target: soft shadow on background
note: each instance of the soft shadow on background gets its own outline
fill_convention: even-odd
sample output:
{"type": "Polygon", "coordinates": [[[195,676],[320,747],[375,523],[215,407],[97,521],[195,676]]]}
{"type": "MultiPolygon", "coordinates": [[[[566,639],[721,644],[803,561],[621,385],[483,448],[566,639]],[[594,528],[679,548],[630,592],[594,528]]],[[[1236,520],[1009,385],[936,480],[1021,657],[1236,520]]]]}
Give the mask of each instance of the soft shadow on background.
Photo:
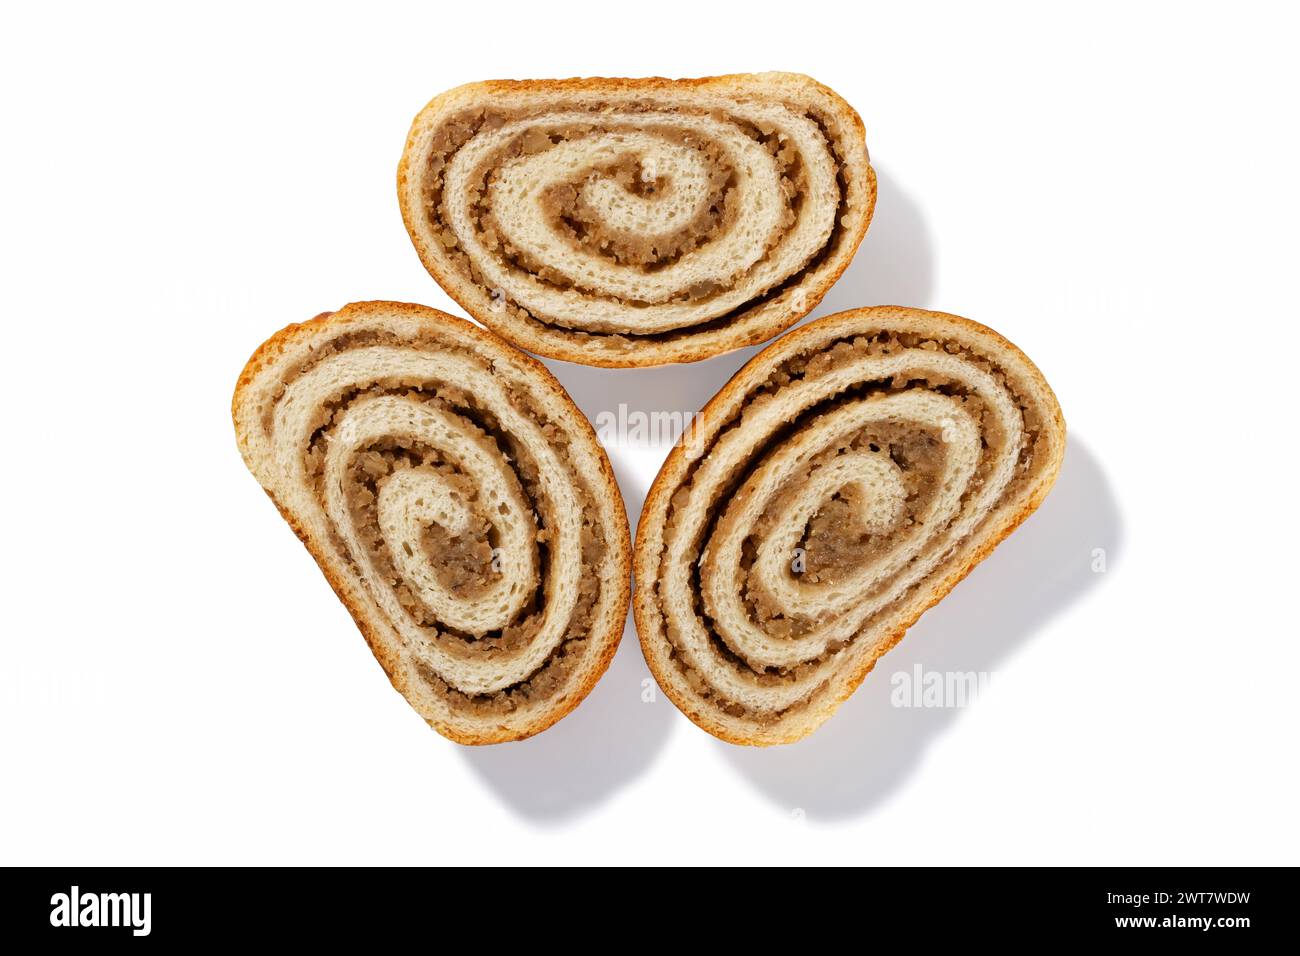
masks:
{"type": "MultiPolygon", "coordinates": [[[[578,709],[550,729],[526,741],[480,748],[459,748],[465,759],[504,803],[522,817],[543,825],[559,824],[590,811],[645,771],[666,742],[675,714],[665,705],[652,706],[641,703],[642,681],[649,677],[630,618],[619,651],[609,671],[578,709]]],[[[929,236],[918,208],[888,175],[877,169],[879,198],[870,228],[853,262],[812,315],[819,316],[854,307],[877,304],[927,305],[932,282],[933,266],[929,236]]],[[[601,369],[552,360],[545,361],[593,424],[604,413],[645,413],[698,411],[761,346],[755,346],[702,362],[642,369],[601,369]]],[[[634,533],[647,490],[670,446],[630,446],[614,440],[606,443],[634,533]]],[[[807,798],[797,805],[812,809],[817,803],[807,798]]],[[[764,771],[760,767],[753,776],[763,786],[764,771]]]]}
{"type": "Polygon", "coordinates": [[[830,289],[812,316],[818,317],[853,308],[874,305],[896,305],[928,308],[934,279],[934,254],[929,232],[920,209],[890,175],[876,166],[878,197],[872,221],[854,260],[835,285],[830,289]]]}
{"type": "Polygon", "coordinates": [[[505,804],[522,817],[541,825],[559,824],[590,811],[646,770],[665,743],[675,715],[669,706],[642,703],[642,680],[649,677],[630,616],[618,652],[607,673],[577,709],[551,728],[525,741],[457,750],[505,804]]]}
{"type": "Polygon", "coordinates": [[[961,709],[893,708],[889,675],[919,665],[926,671],[991,672],[1083,593],[1104,583],[1106,575],[1093,571],[1094,549],[1103,548],[1112,571],[1123,542],[1122,517],[1100,462],[1087,445],[1071,435],[1060,475],[1044,504],[940,603],[925,613],[898,646],[880,660],[859,689],[822,728],[797,744],[764,749],[718,744],[726,759],[766,796],[785,809],[802,808],[810,819],[836,819],[864,814],[890,795],[915,769],[927,745],[963,713],[961,709]]]}

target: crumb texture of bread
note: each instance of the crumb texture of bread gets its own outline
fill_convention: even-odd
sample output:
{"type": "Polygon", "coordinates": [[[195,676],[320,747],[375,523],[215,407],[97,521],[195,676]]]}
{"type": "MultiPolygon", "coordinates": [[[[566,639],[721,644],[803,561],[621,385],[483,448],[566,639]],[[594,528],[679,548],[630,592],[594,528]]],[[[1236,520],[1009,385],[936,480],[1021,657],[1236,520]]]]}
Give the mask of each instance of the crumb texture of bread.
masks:
{"type": "Polygon", "coordinates": [[[705,730],[731,743],[761,745],[796,742],[825,722],[924,611],[937,602],[1042,502],[1056,478],[1065,448],[1065,425],[1057,400],[1040,372],[1016,347],[991,330],[958,316],[884,305],[839,313],[804,325],[762,350],[707,404],[657,475],[642,512],[636,538],[634,615],[645,658],[661,687],[684,713],[705,730]]]}
{"type": "Polygon", "coordinates": [[[398,168],[398,193],[404,222],[423,264],[444,289],[477,320],[523,348],[547,356],[596,366],[627,367],[694,361],[767,340],[813,310],[853,257],[875,210],[876,184],[859,115],[832,90],[799,73],[761,73],[688,80],[596,79],[479,82],[437,96],[415,118],[398,168]]]}
{"type": "Polygon", "coordinates": [[[631,549],[626,515],[610,465],[590,425],[546,367],[469,322],[419,305],[365,301],[284,329],[257,349],[240,376],[231,409],[243,461],[317,561],[395,687],[431,726],[457,743],[482,744],[521,739],[546,729],[578,705],[606,669],[622,635],[629,599],[631,549]]]}

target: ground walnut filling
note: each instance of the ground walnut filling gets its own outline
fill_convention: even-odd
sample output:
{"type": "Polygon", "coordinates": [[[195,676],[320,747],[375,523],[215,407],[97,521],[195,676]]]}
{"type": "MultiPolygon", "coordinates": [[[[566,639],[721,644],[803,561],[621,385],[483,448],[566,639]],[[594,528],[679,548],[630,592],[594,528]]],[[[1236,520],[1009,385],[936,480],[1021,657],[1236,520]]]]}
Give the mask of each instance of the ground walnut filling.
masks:
{"type": "MultiPolygon", "coordinates": [[[[677,230],[658,235],[645,235],[608,226],[575,182],[549,186],[543,195],[544,214],[575,250],[595,252],[613,259],[618,264],[639,266],[649,272],[661,268],[714,238],[733,224],[738,213],[732,190],[734,171],[717,156],[718,148],[706,144],[702,150],[710,154],[710,193],[691,222],[677,230]]],[[[661,199],[672,196],[675,187],[671,178],[657,175],[635,156],[627,155],[606,166],[589,168],[580,175],[582,181],[592,177],[602,177],[613,181],[630,194],[661,199]]],[[[566,283],[565,277],[548,273],[541,267],[531,270],[544,281],[561,287],[566,283]]],[[[494,221],[490,211],[484,214],[484,224],[494,221]]],[[[489,244],[507,254],[500,243],[489,244]]]]}
{"type": "MultiPolygon", "coordinates": [[[[543,194],[542,208],[554,231],[565,238],[572,249],[601,255],[620,265],[633,265],[653,273],[727,231],[735,222],[738,212],[734,191],[735,170],[718,144],[694,142],[691,136],[676,129],[645,129],[664,140],[696,149],[709,169],[709,192],[691,221],[679,229],[661,234],[646,234],[611,228],[585,197],[581,185],[594,177],[608,178],[631,195],[666,203],[674,198],[675,186],[672,178],[660,174],[634,154],[624,154],[611,163],[584,168],[571,181],[549,185],[543,194]]],[[[498,176],[500,164],[510,158],[513,151],[507,150],[481,165],[476,175],[484,184],[484,200],[476,207],[481,237],[499,259],[558,288],[574,288],[572,280],[512,247],[498,232],[496,220],[487,199],[498,176]]],[[[573,140],[595,132],[617,131],[631,128],[607,126],[542,130],[535,127],[517,139],[517,144],[539,135],[549,144],[573,140]]],[[[791,197],[798,193],[794,181],[800,173],[790,168],[784,181],[791,197]]],[[[691,299],[701,299],[713,290],[691,289],[691,299]]],[[[794,210],[787,205],[787,226],[794,221],[794,210]]],[[[590,287],[579,287],[595,294],[590,287]]]]}
{"type": "MultiPolygon", "coordinates": [[[[478,660],[515,654],[529,644],[539,630],[549,597],[547,590],[554,508],[544,491],[535,454],[470,393],[452,382],[390,379],[347,390],[322,405],[313,421],[314,433],[303,453],[306,473],[318,500],[324,502],[325,464],[330,443],[339,440],[338,423],[355,403],[378,396],[393,396],[452,413],[469,425],[479,448],[504,463],[509,499],[492,506],[531,516],[536,528],[531,564],[535,569],[522,610],[504,628],[475,637],[441,623],[423,598],[418,583],[402,578],[394,548],[401,547],[409,558],[411,545],[386,540],[380,525],[378,504],[382,489],[400,473],[413,470],[434,476],[468,507],[468,520],[454,532],[434,522],[423,528],[417,546],[439,585],[457,599],[473,602],[501,578],[493,553],[498,544],[488,503],[480,499],[480,482],[464,469],[456,448],[437,448],[399,433],[355,448],[346,463],[344,490],[350,522],[364,553],[353,554],[336,531],[330,545],[363,577],[390,588],[423,641],[456,658],[478,660]]],[[[599,575],[580,574],[576,602],[566,624],[563,640],[541,666],[521,682],[492,694],[466,695],[451,686],[421,660],[419,647],[412,649],[417,668],[430,687],[457,709],[483,716],[506,713],[559,692],[582,657],[601,594],[599,575]]],[[[582,566],[598,567],[608,547],[593,517],[598,514],[595,495],[567,461],[567,436],[557,424],[539,421],[541,435],[560,455],[584,516],[580,537],[582,566]]],[[[425,344],[441,352],[456,351],[437,339],[410,341],[381,331],[342,334],[316,349],[311,359],[292,369],[283,381],[284,385],[348,349],[377,345],[398,345],[408,349],[425,344]]],[[[509,394],[516,411],[529,412],[528,396],[509,394]]],[[[489,370],[490,362],[466,351],[460,356],[489,370]]]]}
{"type": "MultiPolygon", "coordinates": [[[[800,156],[780,128],[760,127],[732,116],[646,101],[605,112],[598,102],[581,107],[601,118],[590,123],[547,125],[545,116],[478,163],[471,176],[477,198],[468,211],[476,238],[500,266],[554,289],[635,308],[648,303],[618,298],[601,289],[600,277],[565,274],[511,243],[492,208],[492,195],[503,165],[516,158],[535,155],[563,144],[606,133],[637,132],[695,151],[708,173],[706,194],[687,224],[661,233],[640,233],[612,227],[584,198],[581,186],[593,178],[607,178],[638,199],[673,203],[678,185],[629,152],[581,170],[566,181],[549,184],[541,198],[541,208],[552,233],[572,250],[605,258],[613,266],[634,268],[651,275],[728,235],[737,224],[736,165],[726,148],[692,131],[626,119],[640,112],[661,111],[717,119],[742,131],[770,153],[779,171],[782,209],[779,229],[766,237],[762,262],[798,220],[808,192],[808,178],[800,156]]],[[[531,117],[528,112],[475,109],[447,119],[433,134],[424,186],[424,209],[431,229],[452,268],[479,286],[490,287],[477,263],[462,249],[451,225],[453,214],[445,187],[445,171],[459,150],[476,136],[531,117]]],[[[719,326],[798,283],[840,244],[845,187],[842,160],[833,137],[824,139],[840,184],[841,204],[831,236],[819,252],[776,286],[758,289],[750,301],[724,315],[703,317],[693,325],[657,332],[596,332],[559,324],[550,316],[534,313],[496,289],[492,306],[525,323],[557,329],[576,337],[596,336],[606,340],[671,339],[719,326]]],[[[748,266],[725,283],[716,278],[694,282],[664,301],[704,306],[739,283],[755,266],[748,266]]],[[[821,117],[809,112],[808,117],[826,129],[821,117]]]]}
{"type": "MultiPolygon", "coordinates": [[[[923,543],[954,524],[1008,456],[1014,465],[1011,477],[992,507],[1020,494],[1048,450],[1040,437],[1045,427],[1033,405],[1013,392],[1003,372],[986,357],[961,346],[909,334],[882,333],[844,340],[792,359],[775,368],[731,421],[713,430],[710,441],[669,503],[663,540],[679,535],[682,512],[694,495],[705,495],[711,509],[710,523],[688,547],[694,553],[708,554],[724,523],[724,511],[748,477],[795,435],[817,427],[815,419],[851,402],[921,390],[952,398],[979,428],[979,460],[961,494],[958,512],[941,527],[925,527],[923,518],[939,493],[948,449],[942,430],[927,422],[885,421],[837,436],[782,483],[764,504],[756,521],[746,527],[740,562],[740,591],[746,618],[762,633],[777,640],[798,639],[828,624],[823,615],[790,613],[756,569],[756,557],[765,540],[774,534],[810,475],[846,453],[876,457],[899,477],[900,498],[897,510],[875,513],[878,504],[863,498],[862,489],[849,484],[824,497],[799,533],[797,562],[785,568],[785,582],[829,587],[875,565],[911,538],[923,545],[904,567],[932,553],[923,543]],[[930,372],[857,383],[817,404],[760,441],[743,467],[723,486],[700,489],[692,479],[709,452],[730,430],[754,427],[746,415],[786,387],[814,381],[861,359],[903,355],[925,370],[927,354],[954,356],[990,376],[1011,401],[1020,419],[1021,439],[1013,447],[989,404],[967,382],[930,372]]],[[[690,587],[695,616],[704,626],[715,657],[756,686],[773,688],[829,673],[832,660],[852,640],[828,643],[823,653],[786,667],[763,667],[745,659],[743,641],[731,640],[703,594],[703,575],[710,573],[706,560],[693,570],[690,587]]],[[[792,707],[763,711],[726,699],[683,655],[684,638],[669,615],[664,613],[665,633],[673,649],[672,662],[695,692],[724,713],[768,725],[805,705],[821,682],[792,707]]],[[[865,631],[914,593],[924,576],[868,616],[856,633],[865,631]]],[[[978,531],[978,522],[969,533],[939,549],[944,557],[978,531]]],[[[892,576],[861,596],[887,595],[892,576]]],[[[656,592],[662,610],[666,596],[656,592]]]]}
{"type": "MultiPolygon", "coordinates": [[[[898,538],[915,532],[924,522],[924,515],[934,499],[935,485],[945,455],[941,438],[930,429],[887,423],[858,431],[814,457],[800,475],[791,478],[769,504],[747,538],[741,565],[746,572],[752,565],[757,542],[765,539],[774,529],[807,475],[848,452],[861,452],[889,460],[900,469],[906,493],[902,508],[878,524],[869,519],[874,504],[862,488],[852,483],[841,488],[821,504],[798,543],[798,552],[791,562],[791,574],[810,584],[834,584],[865,564],[871,564],[895,544],[898,538]]],[[[759,576],[745,575],[744,595],[752,618],[767,633],[780,637],[799,637],[817,626],[816,617],[787,613],[759,576]]]]}
{"type": "MultiPolygon", "coordinates": [[[[532,637],[531,629],[508,628],[499,635],[477,639],[444,627],[440,632],[436,612],[421,601],[418,586],[404,580],[394,563],[393,548],[400,547],[410,556],[412,545],[385,541],[379,522],[377,504],[381,490],[397,472],[414,469],[435,473],[468,504],[472,516],[465,527],[453,532],[436,523],[425,526],[418,546],[439,583],[457,597],[470,601],[482,595],[500,574],[492,553],[497,544],[494,529],[478,498],[474,477],[459,472],[456,465],[437,449],[388,441],[375,444],[354,456],[350,464],[347,494],[352,521],[381,580],[395,582],[394,592],[409,616],[429,630],[428,639],[453,653],[465,648],[475,654],[515,649],[532,637]]],[[[527,509],[531,508],[520,489],[513,505],[527,509]]],[[[533,553],[544,547],[545,532],[539,530],[533,553]]]]}

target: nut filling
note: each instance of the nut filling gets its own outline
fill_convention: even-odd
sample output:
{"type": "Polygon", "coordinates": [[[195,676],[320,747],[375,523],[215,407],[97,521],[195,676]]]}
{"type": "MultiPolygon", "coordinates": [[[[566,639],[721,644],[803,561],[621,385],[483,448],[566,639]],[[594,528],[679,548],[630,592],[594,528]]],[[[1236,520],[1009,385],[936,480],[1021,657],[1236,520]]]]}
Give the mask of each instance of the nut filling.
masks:
{"type": "Polygon", "coordinates": [[[743,373],[745,389],[724,390],[681,451],[673,453],[657,480],[638,531],[638,630],[656,676],[687,714],[718,735],[762,742],[796,740],[820,723],[929,602],[937,581],[965,573],[989,538],[1000,538],[1046,491],[1059,464],[1063,438],[1055,400],[1038,379],[1009,364],[963,322],[944,335],[934,333],[943,316],[906,310],[862,310],[816,322],[760,354],[743,373]]]}
{"type": "Polygon", "coordinates": [[[573,706],[613,651],[625,611],[625,527],[609,505],[610,477],[598,447],[557,385],[550,389],[502,345],[479,348],[486,336],[423,322],[367,321],[364,313],[281,353],[273,371],[256,373],[257,395],[249,397],[257,425],[245,457],[262,462],[255,472],[313,550],[327,550],[331,581],[358,618],[395,684],[434,725],[465,727],[452,736],[492,736],[543,711],[573,706]]]}
{"type": "Polygon", "coordinates": [[[811,310],[862,239],[874,202],[874,184],[855,114],[823,87],[801,99],[778,86],[741,100],[662,85],[655,89],[569,92],[543,99],[505,91],[431,104],[414,125],[398,182],[405,217],[425,264],[473,316],[534,351],[601,365],[679,360],[686,350],[711,348],[734,331],[729,347],[761,340],[811,310]]]}

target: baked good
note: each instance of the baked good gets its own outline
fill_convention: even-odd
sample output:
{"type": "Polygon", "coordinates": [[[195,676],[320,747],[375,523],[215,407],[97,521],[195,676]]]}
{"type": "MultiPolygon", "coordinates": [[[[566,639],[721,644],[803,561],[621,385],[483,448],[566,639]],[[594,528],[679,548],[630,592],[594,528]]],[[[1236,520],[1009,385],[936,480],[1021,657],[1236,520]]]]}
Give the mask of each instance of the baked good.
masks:
{"type": "Polygon", "coordinates": [[[630,547],[626,515],[610,466],[588,422],[544,366],[470,323],[419,305],[364,301],[285,329],[257,349],[240,376],[232,406],[237,439],[244,461],[307,547],[350,612],[394,686],[429,724],[452,740],[473,745],[519,739],[544,730],[575,707],[605,671],[623,631],[629,596],[630,547]]]}
{"type": "Polygon", "coordinates": [[[838,313],[794,330],[759,353],[704,408],[653,483],[638,526],[634,559],[636,623],[646,660],[665,693],[704,730],[732,743],[771,744],[798,741],[825,721],[924,610],[936,603],[1042,501],[1057,476],[1065,445],[1065,425],[1055,397],[1040,372],[1016,347],[991,330],[956,316],[899,307],[875,307],[838,313]]]}
{"type": "Polygon", "coordinates": [[[811,311],[848,264],[866,230],[874,208],[875,184],[859,116],[838,95],[805,75],[765,73],[676,81],[659,78],[479,82],[436,96],[414,120],[399,167],[398,190],[404,222],[427,270],[470,315],[516,344],[538,354],[591,365],[622,367],[693,361],[768,339],[811,311]]]}

